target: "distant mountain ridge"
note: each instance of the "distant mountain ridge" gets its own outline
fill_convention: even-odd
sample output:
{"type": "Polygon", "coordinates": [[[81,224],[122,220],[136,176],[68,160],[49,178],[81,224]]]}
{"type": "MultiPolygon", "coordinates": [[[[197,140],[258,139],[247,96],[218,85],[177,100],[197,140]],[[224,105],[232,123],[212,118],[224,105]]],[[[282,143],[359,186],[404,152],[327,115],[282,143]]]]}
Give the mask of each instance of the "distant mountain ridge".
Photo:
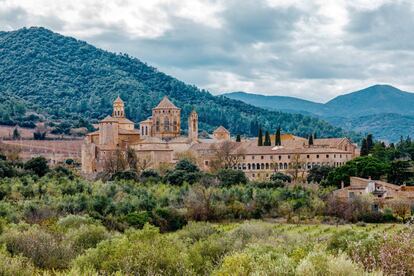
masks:
{"type": "Polygon", "coordinates": [[[338,96],[324,104],[300,99],[299,98],[280,96],[267,96],[242,92],[235,92],[223,94],[226,97],[242,101],[253,105],[271,110],[278,110],[287,112],[305,114],[324,119],[333,124],[349,130],[365,133],[373,133],[377,138],[388,141],[396,141],[401,135],[405,136],[414,134],[414,127],[409,123],[414,121],[414,93],[403,91],[390,85],[374,85],[361,90],[338,96]]]}
{"type": "Polygon", "coordinates": [[[207,91],[185,83],[165,74],[137,59],[124,54],[115,54],[97,48],[85,42],[58,34],[44,28],[32,27],[9,32],[0,32],[0,123],[11,125],[25,123],[29,120],[36,120],[35,116],[29,116],[26,111],[35,111],[53,122],[58,122],[60,131],[66,132],[70,126],[81,127],[90,122],[94,122],[111,113],[112,102],[118,94],[125,100],[127,117],[137,123],[151,115],[151,109],[166,95],[178,106],[182,109],[182,129],[186,130],[188,114],[194,109],[199,113],[200,130],[210,131],[221,125],[227,128],[234,134],[257,135],[259,126],[273,133],[279,125],[284,131],[303,136],[316,131],[319,136],[331,137],[346,136],[351,134],[320,119],[300,115],[267,110],[221,96],[214,96],[207,91]]]}

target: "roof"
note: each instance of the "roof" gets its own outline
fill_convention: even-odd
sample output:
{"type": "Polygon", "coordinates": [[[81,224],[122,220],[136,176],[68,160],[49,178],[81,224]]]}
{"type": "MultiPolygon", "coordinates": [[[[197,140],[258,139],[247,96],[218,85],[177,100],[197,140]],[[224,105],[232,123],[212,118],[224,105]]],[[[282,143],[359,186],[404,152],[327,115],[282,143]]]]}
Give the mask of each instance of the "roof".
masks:
{"type": "Polygon", "coordinates": [[[114,118],[113,117],[109,115],[107,116],[102,120],[99,122],[115,122],[118,120],[114,118]]]}
{"type": "Polygon", "coordinates": [[[160,102],[154,109],[162,109],[166,108],[175,109],[180,109],[178,108],[169,100],[167,96],[164,96],[162,100],[160,102]]]}
{"type": "Polygon", "coordinates": [[[114,103],[122,103],[123,104],[124,103],[122,99],[121,99],[119,95],[118,96],[115,100],[114,103]]]}
{"type": "Polygon", "coordinates": [[[344,141],[348,139],[346,138],[323,138],[321,139],[314,139],[313,145],[320,146],[336,147],[337,146],[344,141]]]}
{"type": "Polygon", "coordinates": [[[116,118],[117,121],[121,124],[133,124],[135,123],[130,120],[126,118],[116,118]]]}
{"type": "Polygon", "coordinates": [[[148,123],[152,123],[152,120],[149,118],[147,118],[147,119],[140,122],[138,123],[143,124],[148,123]]]}
{"type": "Polygon", "coordinates": [[[118,132],[119,134],[124,135],[139,135],[139,132],[136,130],[130,130],[122,129],[120,128],[118,132]]]}
{"type": "Polygon", "coordinates": [[[213,133],[219,132],[223,132],[230,133],[227,129],[222,126],[220,126],[216,129],[215,129],[213,133]]]}

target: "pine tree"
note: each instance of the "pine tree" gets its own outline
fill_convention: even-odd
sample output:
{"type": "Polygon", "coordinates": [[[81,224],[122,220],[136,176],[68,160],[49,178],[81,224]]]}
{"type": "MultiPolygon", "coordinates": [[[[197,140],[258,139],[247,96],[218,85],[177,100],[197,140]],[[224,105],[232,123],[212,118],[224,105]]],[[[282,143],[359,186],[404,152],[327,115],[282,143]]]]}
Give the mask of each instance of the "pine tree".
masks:
{"type": "Polygon", "coordinates": [[[374,145],[373,140],[373,136],[372,134],[368,134],[366,138],[367,147],[368,153],[370,153],[374,145]]]}
{"type": "Polygon", "coordinates": [[[313,135],[313,138],[314,140],[317,139],[317,135],[316,131],[313,135]]]}
{"type": "Polygon", "coordinates": [[[367,143],[367,139],[365,138],[362,139],[361,147],[360,156],[367,156],[369,153],[367,143]]]}
{"type": "Polygon", "coordinates": [[[241,138],[240,134],[237,134],[236,138],[236,142],[241,142],[241,138]]]}
{"type": "Polygon", "coordinates": [[[268,131],[266,131],[265,136],[264,146],[271,146],[271,142],[270,135],[268,131]]]}
{"type": "Polygon", "coordinates": [[[258,146],[263,146],[263,135],[261,127],[259,128],[258,137],[258,146]]]}
{"type": "Polygon", "coordinates": [[[279,126],[276,131],[275,138],[275,146],[281,146],[281,129],[279,126]]]}
{"type": "Polygon", "coordinates": [[[313,134],[310,134],[308,139],[308,143],[310,147],[312,144],[313,146],[314,138],[313,134]]]}

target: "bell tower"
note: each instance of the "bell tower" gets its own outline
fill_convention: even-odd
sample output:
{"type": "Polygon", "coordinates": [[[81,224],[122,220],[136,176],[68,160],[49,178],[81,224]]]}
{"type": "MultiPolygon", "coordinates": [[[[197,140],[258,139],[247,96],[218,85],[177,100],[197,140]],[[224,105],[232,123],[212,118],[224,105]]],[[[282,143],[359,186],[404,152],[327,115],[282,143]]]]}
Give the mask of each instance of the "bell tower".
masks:
{"type": "Polygon", "coordinates": [[[188,136],[192,143],[193,142],[197,142],[198,138],[198,115],[194,109],[190,114],[189,118],[188,119],[188,136]]]}
{"type": "Polygon", "coordinates": [[[125,113],[124,104],[123,100],[118,96],[114,102],[113,103],[113,112],[112,117],[117,118],[123,118],[125,117],[125,113]]]}

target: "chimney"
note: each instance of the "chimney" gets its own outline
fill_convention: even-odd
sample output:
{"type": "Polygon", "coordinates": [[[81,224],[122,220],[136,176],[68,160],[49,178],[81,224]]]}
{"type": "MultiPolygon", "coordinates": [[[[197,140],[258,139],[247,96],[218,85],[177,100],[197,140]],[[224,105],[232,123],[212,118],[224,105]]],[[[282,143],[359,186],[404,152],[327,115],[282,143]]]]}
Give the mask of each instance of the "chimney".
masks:
{"type": "Polygon", "coordinates": [[[341,189],[345,188],[344,187],[344,181],[341,181],[341,189]]]}

